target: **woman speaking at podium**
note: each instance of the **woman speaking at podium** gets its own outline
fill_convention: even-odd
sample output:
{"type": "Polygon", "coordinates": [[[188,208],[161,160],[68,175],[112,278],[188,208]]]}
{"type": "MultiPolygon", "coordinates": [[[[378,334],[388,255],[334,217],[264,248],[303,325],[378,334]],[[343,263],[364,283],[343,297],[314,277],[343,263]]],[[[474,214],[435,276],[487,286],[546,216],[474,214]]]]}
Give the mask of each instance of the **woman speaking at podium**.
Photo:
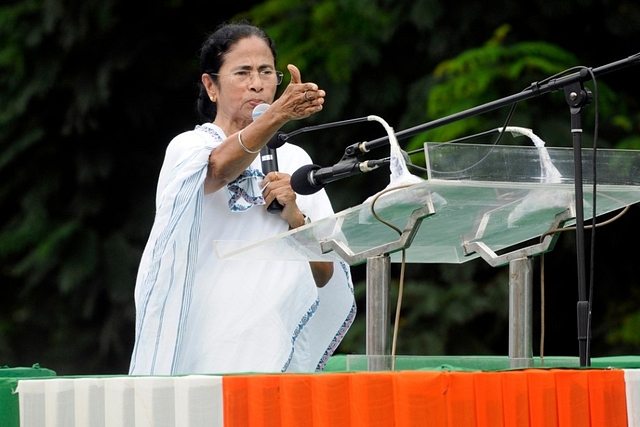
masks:
{"type": "Polygon", "coordinates": [[[261,29],[242,21],[221,26],[206,39],[200,50],[201,77],[198,108],[204,123],[176,136],[168,145],[158,181],[156,199],[156,215],[140,265],[135,288],[136,317],[135,342],[130,367],[131,375],[157,375],[246,372],[310,372],[322,369],[353,321],[355,306],[349,266],[341,262],[318,262],[270,260],[268,254],[261,260],[221,260],[216,257],[213,241],[225,240],[258,242],[334,213],[324,190],[308,196],[297,195],[290,186],[290,174],[302,166],[313,162],[302,148],[288,143],[277,149],[279,170],[262,173],[259,152],[286,122],[305,118],[322,110],[325,92],[314,83],[303,83],[298,68],[288,65],[291,81],[278,99],[274,99],[284,74],[277,70],[275,44],[261,29]],[[283,207],[275,214],[265,209],[275,200],[283,207]],[[270,104],[261,115],[252,114],[257,105],[270,104]]]}

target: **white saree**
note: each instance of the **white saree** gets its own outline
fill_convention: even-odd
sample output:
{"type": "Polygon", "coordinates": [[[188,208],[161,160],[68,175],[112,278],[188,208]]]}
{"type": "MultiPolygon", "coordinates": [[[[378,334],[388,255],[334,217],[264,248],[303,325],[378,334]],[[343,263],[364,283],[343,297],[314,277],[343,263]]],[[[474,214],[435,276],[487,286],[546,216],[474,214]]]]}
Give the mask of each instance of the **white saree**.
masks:
{"type": "MultiPolygon", "coordinates": [[[[220,191],[205,195],[203,189],[210,152],[226,137],[221,129],[210,123],[176,136],[169,145],[160,175],[156,200],[156,216],[140,265],[135,288],[136,314],[135,344],[130,367],[131,375],[158,375],[247,372],[307,372],[321,370],[346,333],[355,316],[355,303],[349,266],[342,262],[334,262],[334,273],[329,283],[322,289],[316,288],[308,262],[299,261],[223,261],[216,257],[213,245],[214,240],[242,240],[259,241],[286,231],[289,225],[278,215],[266,212],[260,204],[264,204],[258,185],[262,178],[259,158],[235,181],[220,191]]],[[[334,214],[325,191],[313,195],[296,197],[299,207],[309,218],[318,219],[334,214]]],[[[290,174],[312,160],[300,147],[286,144],[278,149],[279,170],[290,174]]]]}

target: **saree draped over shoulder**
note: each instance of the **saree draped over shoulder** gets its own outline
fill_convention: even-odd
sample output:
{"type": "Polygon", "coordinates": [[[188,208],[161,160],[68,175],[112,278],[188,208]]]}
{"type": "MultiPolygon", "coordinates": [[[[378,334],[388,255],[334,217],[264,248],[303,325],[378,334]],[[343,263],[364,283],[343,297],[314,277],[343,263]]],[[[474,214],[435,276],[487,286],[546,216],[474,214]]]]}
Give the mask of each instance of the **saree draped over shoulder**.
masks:
{"type": "MultiPolygon", "coordinates": [[[[342,262],[334,262],[334,275],[324,288],[316,288],[308,262],[272,260],[247,261],[223,260],[216,257],[213,242],[217,240],[237,240],[257,242],[287,231],[289,226],[279,215],[265,212],[259,184],[263,177],[259,157],[235,180],[219,191],[209,194],[203,193],[210,152],[227,137],[216,125],[207,124],[176,136],[169,144],[158,182],[155,219],[140,264],[135,287],[136,317],[135,343],[130,366],[131,375],[159,375],[246,372],[309,372],[321,370],[346,333],[354,318],[356,309],[349,266],[342,262]]],[[[298,207],[311,218],[320,219],[334,214],[326,192],[322,190],[314,195],[297,196],[298,207]]],[[[306,152],[296,145],[286,144],[278,149],[279,170],[291,174],[301,166],[312,163],[306,152]]]]}

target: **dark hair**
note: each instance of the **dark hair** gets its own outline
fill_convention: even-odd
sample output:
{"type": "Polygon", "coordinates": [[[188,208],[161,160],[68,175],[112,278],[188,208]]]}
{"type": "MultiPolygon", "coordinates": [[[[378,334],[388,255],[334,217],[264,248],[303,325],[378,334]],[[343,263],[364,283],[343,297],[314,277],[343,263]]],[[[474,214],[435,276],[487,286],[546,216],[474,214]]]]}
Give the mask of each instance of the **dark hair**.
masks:
{"type": "MultiPolygon", "coordinates": [[[[275,42],[261,29],[252,25],[246,20],[242,20],[236,23],[223,23],[212,33],[206,39],[199,52],[200,62],[200,75],[207,73],[217,73],[224,62],[224,56],[236,43],[245,38],[255,36],[260,38],[265,41],[271,50],[275,61],[276,57],[275,42]]],[[[212,121],[215,117],[217,111],[216,104],[210,100],[203,83],[199,80],[199,94],[197,102],[197,109],[202,118],[208,121],[212,121]]],[[[217,83],[219,77],[212,75],[212,79],[217,83]]]]}

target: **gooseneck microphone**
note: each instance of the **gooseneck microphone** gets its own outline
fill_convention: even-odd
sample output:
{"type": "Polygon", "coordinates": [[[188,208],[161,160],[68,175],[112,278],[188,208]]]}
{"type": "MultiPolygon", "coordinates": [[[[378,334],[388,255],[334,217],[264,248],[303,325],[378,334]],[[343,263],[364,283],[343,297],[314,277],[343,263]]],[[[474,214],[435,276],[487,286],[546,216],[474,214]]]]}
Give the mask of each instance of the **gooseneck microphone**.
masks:
{"type": "MultiPolygon", "coordinates": [[[[267,145],[272,148],[277,148],[283,145],[288,139],[301,133],[315,131],[340,126],[362,122],[369,121],[371,117],[362,117],[360,118],[350,119],[341,121],[322,124],[304,127],[289,133],[278,131],[270,140],[267,145]]],[[[253,112],[254,120],[268,108],[268,104],[260,104],[254,108],[254,114],[253,112]],[[256,114],[256,110],[260,108],[260,110],[256,114]],[[265,107],[259,108],[264,105],[265,107]]]]}
{"type": "Polygon", "coordinates": [[[331,167],[327,167],[323,168],[315,164],[303,166],[294,172],[291,177],[291,185],[294,191],[301,195],[307,195],[312,194],[320,190],[327,184],[334,181],[351,176],[372,171],[386,163],[388,164],[390,160],[388,159],[368,160],[363,162],[349,161],[342,161],[331,167]]]}
{"type": "MultiPolygon", "coordinates": [[[[342,160],[332,167],[323,168],[314,164],[301,167],[291,176],[291,185],[293,190],[300,195],[310,195],[320,190],[328,183],[357,174],[371,171],[390,162],[389,158],[359,162],[345,156],[342,160]]],[[[277,160],[274,150],[284,144],[289,138],[301,133],[375,120],[377,116],[368,116],[312,126],[299,129],[290,133],[277,132],[260,152],[264,174],[272,170],[277,170],[277,160]]],[[[254,120],[269,108],[269,104],[260,104],[254,108],[252,116],[254,120]]]]}
{"type": "MultiPolygon", "coordinates": [[[[276,149],[284,144],[284,140],[282,141],[278,138],[278,134],[283,132],[278,132],[260,151],[262,171],[265,175],[272,171],[278,171],[278,163],[276,149]]],[[[256,106],[252,113],[252,119],[255,120],[271,106],[264,103],[256,106]]],[[[283,205],[278,202],[275,198],[267,208],[267,211],[271,213],[278,213],[282,211],[283,205]]]]}

